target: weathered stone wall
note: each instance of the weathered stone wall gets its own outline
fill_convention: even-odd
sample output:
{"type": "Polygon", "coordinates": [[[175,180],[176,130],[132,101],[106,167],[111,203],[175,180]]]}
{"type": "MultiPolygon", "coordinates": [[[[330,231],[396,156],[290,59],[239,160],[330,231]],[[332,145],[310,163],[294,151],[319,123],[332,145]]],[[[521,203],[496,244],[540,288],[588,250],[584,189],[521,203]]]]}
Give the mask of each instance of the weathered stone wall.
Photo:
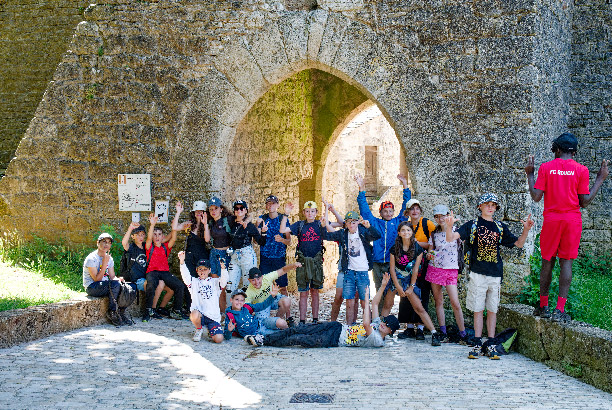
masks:
{"type": "Polygon", "coordinates": [[[82,20],[84,7],[90,3],[85,1],[52,0],[2,0],[0,4],[0,176],[4,175],[7,166],[14,153],[55,70],[70,41],[77,23],[82,20]]]}
{"type": "MultiPolygon", "coordinates": [[[[612,4],[606,0],[575,1],[572,22],[572,27],[570,68],[571,92],[569,101],[570,109],[568,126],[579,138],[580,145],[576,160],[588,166],[591,172],[591,181],[594,179],[603,159],[612,159],[612,88],[610,83],[612,70],[612,56],[610,52],[612,41],[612,4]]],[[[610,250],[610,243],[612,226],[610,201],[612,197],[612,186],[607,182],[602,187],[601,192],[590,206],[583,211],[583,233],[582,237],[583,249],[589,248],[594,251],[610,250]]]]}
{"type": "MultiPolygon", "coordinates": [[[[179,198],[188,203],[214,193],[227,197],[236,190],[222,178],[232,160],[231,147],[237,135],[242,140],[241,125],[249,112],[270,89],[302,71],[311,69],[312,92],[312,176],[297,182],[300,200],[319,196],[325,148],[333,132],[357,106],[368,98],[380,107],[404,148],[415,193],[429,210],[436,202],[446,202],[467,218],[475,216],[475,200],[484,191],[493,191],[502,196],[502,216],[516,230],[520,230],[518,219],[532,209],[522,168],[523,157],[560,129],[568,117],[564,55],[573,50],[569,22],[574,5],[563,1],[526,0],[469,2],[347,1],[343,2],[277,1],[232,2],[166,1],[136,2],[117,0],[88,9],[57,69],[0,187],[0,226],[51,237],[62,231],[73,242],[83,241],[102,221],[124,229],[130,216],[117,213],[116,173],[151,172],[154,198],[179,198]],[[333,87],[315,76],[330,76],[337,79],[333,87]]],[[[520,281],[512,279],[527,272],[525,251],[515,251],[506,264],[505,292],[514,292],[520,281]]],[[[601,3],[602,14],[610,7],[601,3]]]]}

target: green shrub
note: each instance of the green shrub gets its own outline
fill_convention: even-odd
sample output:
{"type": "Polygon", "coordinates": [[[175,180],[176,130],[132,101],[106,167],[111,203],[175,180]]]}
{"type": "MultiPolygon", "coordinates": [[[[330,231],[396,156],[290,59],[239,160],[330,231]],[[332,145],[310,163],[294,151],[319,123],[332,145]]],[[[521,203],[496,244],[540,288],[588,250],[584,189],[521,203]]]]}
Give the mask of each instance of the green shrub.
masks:
{"type": "Polygon", "coordinates": [[[0,290],[0,311],[60,301],[74,297],[77,292],[83,292],[82,279],[83,263],[87,255],[96,249],[97,238],[101,232],[107,232],[114,238],[110,253],[114,260],[116,272],[119,268],[119,264],[123,249],[121,243],[121,237],[112,226],[104,225],[92,236],[91,245],[70,247],[63,241],[51,242],[36,236],[27,242],[15,232],[9,232],[0,236],[0,260],[13,266],[25,269],[28,273],[22,273],[18,277],[8,272],[2,273],[3,284],[0,290]]]}
{"type": "MultiPolygon", "coordinates": [[[[612,291],[612,255],[607,252],[599,255],[595,255],[589,252],[584,252],[573,264],[573,276],[566,306],[566,311],[576,320],[582,321],[607,330],[612,330],[612,291]]],[[[536,306],[539,302],[540,287],[539,280],[542,264],[541,254],[538,235],[536,242],[536,247],[530,259],[531,272],[525,279],[525,285],[517,298],[518,302],[536,306]]],[[[555,307],[558,294],[560,268],[557,262],[553,269],[553,275],[549,295],[549,306],[555,307]]]]}

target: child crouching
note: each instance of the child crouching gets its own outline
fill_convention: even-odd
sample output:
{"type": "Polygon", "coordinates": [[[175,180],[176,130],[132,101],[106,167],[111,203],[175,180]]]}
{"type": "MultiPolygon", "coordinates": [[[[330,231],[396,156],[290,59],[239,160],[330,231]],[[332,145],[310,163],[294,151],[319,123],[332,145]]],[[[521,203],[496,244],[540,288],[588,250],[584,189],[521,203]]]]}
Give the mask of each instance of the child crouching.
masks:
{"type": "Polygon", "coordinates": [[[216,343],[220,343],[224,340],[222,327],[220,323],[221,317],[218,303],[221,291],[226,285],[228,278],[228,272],[223,263],[221,263],[221,274],[219,278],[210,277],[211,268],[209,260],[203,259],[197,262],[196,266],[197,278],[191,275],[185,263],[185,252],[181,251],[178,255],[180,262],[180,268],[181,276],[191,295],[192,301],[190,309],[190,318],[196,329],[193,338],[194,341],[200,341],[203,331],[203,326],[207,327],[210,338],[216,343]]]}

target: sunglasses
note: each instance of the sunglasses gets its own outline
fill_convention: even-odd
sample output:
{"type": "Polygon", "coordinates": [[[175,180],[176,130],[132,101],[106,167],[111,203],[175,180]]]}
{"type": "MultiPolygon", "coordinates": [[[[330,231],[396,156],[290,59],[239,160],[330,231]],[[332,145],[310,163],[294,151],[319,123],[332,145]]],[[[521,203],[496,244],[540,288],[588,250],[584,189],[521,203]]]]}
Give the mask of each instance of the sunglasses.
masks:
{"type": "Polygon", "coordinates": [[[240,211],[245,209],[245,207],[241,206],[236,206],[235,208],[234,206],[234,211],[240,211]]]}

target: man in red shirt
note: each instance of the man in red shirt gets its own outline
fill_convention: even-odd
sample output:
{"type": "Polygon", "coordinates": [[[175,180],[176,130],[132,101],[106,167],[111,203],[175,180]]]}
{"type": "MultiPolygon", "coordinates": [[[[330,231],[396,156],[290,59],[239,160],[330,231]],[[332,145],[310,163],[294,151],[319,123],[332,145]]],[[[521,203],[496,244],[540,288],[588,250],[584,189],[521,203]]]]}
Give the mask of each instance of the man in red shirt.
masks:
{"type": "Polygon", "coordinates": [[[542,268],[540,276],[540,304],[534,310],[533,315],[559,322],[569,322],[572,318],[564,311],[572,278],[572,262],[578,255],[582,226],[580,207],[584,208],[591,203],[608,174],[608,161],[604,159],[591,190],[589,190],[589,169],[572,159],[576,153],[578,144],[577,138],[572,133],[564,133],[553,141],[551,150],[555,156],[554,160],[543,163],[539,168],[537,180],[534,184],[534,157],[530,156],[525,170],[528,180],[530,195],[534,201],[539,202],[544,195],[544,220],[540,237],[540,243],[542,258],[542,268]],[[548,306],[548,296],[556,257],[558,257],[560,265],[559,294],[556,308],[550,313],[548,306]]]}

